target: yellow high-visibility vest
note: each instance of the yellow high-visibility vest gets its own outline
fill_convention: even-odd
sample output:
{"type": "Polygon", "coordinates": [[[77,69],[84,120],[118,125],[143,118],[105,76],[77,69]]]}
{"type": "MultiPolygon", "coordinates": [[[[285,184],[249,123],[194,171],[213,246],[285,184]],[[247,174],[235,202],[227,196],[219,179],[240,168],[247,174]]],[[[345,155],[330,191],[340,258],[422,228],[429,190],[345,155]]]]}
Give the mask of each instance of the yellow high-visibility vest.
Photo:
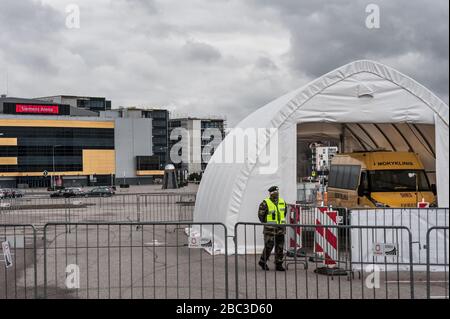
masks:
{"type": "Polygon", "coordinates": [[[285,201],[281,198],[278,199],[278,205],[275,205],[275,204],[269,197],[265,199],[268,209],[268,213],[266,217],[266,223],[282,224],[286,224],[285,215],[286,205],[285,201]]]}

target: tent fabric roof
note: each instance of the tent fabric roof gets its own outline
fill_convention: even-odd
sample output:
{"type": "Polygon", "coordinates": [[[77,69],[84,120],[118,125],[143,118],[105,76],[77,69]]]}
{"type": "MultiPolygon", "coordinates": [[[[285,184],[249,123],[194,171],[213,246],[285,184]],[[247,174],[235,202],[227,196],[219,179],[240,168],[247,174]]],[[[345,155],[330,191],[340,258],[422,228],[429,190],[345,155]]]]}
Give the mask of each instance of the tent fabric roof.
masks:
{"type": "MultiPolygon", "coordinates": [[[[421,148],[436,154],[436,168],[439,206],[448,207],[448,185],[448,163],[448,150],[448,127],[449,123],[448,106],[430,91],[412,79],[389,67],[373,61],[361,60],[347,64],[324,75],[304,86],[280,97],[257,110],[245,118],[224,139],[212,157],[203,176],[199,189],[193,218],[197,222],[223,222],[231,231],[237,221],[257,221],[256,216],[257,205],[264,197],[268,185],[277,184],[287,201],[295,201],[296,193],[296,163],[295,144],[297,124],[308,123],[343,123],[345,128],[353,131],[360,143],[379,144],[390,144],[394,149],[399,132],[400,123],[408,123],[409,129],[408,136],[413,136],[416,141],[420,140],[421,148]],[[249,155],[249,162],[223,162],[224,152],[232,149],[239,130],[251,128],[277,128],[277,134],[267,133],[267,139],[258,149],[258,153],[249,155]],[[258,161],[271,139],[279,139],[279,167],[276,173],[270,174],[260,174],[258,169],[262,164],[258,161]],[[436,126],[433,138],[420,124],[431,124],[436,126]],[[389,137],[382,135],[390,131],[396,131],[395,136],[389,137]],[[380,128],[390,124],[389,129],[385,130],[380,128]]],[[[407,144],[409,137],[405,137],[402,142],[407,144]]],[[[410,147],[414,152],[416,147],[410,147]]]]}

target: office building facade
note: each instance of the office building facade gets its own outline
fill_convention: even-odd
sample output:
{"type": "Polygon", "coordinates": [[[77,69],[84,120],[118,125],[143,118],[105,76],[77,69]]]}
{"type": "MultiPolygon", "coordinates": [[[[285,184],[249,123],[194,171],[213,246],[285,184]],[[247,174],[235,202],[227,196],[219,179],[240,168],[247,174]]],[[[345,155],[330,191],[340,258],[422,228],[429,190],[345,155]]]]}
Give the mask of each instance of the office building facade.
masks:
{"type": "Polygon", "coordinates": [[[120,108],[104,112],[100,112],[100,117],[126,118],[131,119],[152,119],[148,122],[151,127],[151,134],[152,152],[157,158],[159,162],[156,169],[163,170],[165,165],[169,163],[168,159],[169,159],[169,114],[168,110],[162,109],[151,109],[129,108],[120,108]]]}
{"type": "Polygon", "coordinates": [[[93,118],[63,118],[52,116],[24,116],[2,115],[0,119],[0,186],[5,187],[48,187],[52,185],[78,186],[99,185],[109,185],[114,182],[115,172],[114,121],[104,121],[93,118]]]}
{"type": "Polygon", "coordinates": [[[173,138],[169,140],[169,149],[175,146],[175,143],[189,153],[182,156],[183,149],[178,152],[182,161],[177,163],[173,162],[173,163],[177,169],[185,171],[189,174],[195,173],[200,174],[206,169],[207,163],[207,158],[211,156],[218,145],[214,145],[214,138],[208,134],[206,134],[208,129],[214,129],[221,135],[219,143],[225,137],[225,120],[216,118],[178,118],[169,120],[169,136],[173,138]],[[175,134],[177,128],[181,128],[186,134],[187,141],[183,141],[183,137],[181,135],[175,134]]]}
{"type": "Polygon", "coordinates": [[[169,122],[175,127],[183,127],[190,132],[190,158],[199,158],[198,162],[177,164],[178,168],[190,173],[201,173],[206,167],[207,162],[201,162],[203,152],[213,153],[207,147],[212,142],[210,138],[201,138],[206,129],[218,129],[223,139],[224,133],[224,119],[197,119],[189,118],[170,121],[168,111],[163,109],[148,109],[124,108],[109,110],[105,103],[102,107],[87,106],[79,107],[79,97],[61,96],[36,99],[26,99],[0,96],[0,187],[39,187],[62,186],[66,187],[129,184],[152,184],[157,179],[162,179],[165,166],[171,163],[170,148],[176,141],[169,145],[169,122]]]}
{"type": "Polygon", "coordinates": [[[83,110],[88,110],[93,112],[97,112],[111,110],[111,101],[106,99],[105,97],[94,97],[84,96],[62,95],[57,95],[55,96],[40,97],[36,99],[50,102],[52,103],[56,103],[70,105],[71,107],[83,110]]]}

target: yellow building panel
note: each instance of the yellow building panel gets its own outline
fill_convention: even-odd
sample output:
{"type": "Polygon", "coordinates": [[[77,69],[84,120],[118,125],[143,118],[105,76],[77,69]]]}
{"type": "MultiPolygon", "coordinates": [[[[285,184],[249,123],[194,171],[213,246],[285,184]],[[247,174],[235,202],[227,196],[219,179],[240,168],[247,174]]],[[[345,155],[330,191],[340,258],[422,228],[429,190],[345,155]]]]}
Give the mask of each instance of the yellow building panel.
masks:
{"type": "Polygon", "coordinates": [[[0,157],[0,165],[17,165],[17,157],[0,157]]]}
{"type": "Polygon", "coordinates": [[[137,172],[136,170],[136,175],[138,176],[142,176],[149,175],[147,176],[154,175],[164,175],[164,170],[138,170],[137,172]]]}
{"type": "Polygon", "coordinates": [[[31,127],[61,127],[84,128],[114,128],[114,121],[90,121],[68,120],[40,120],[36,119],[32,120],[28,119],[0,119],[0,126],[4,126],[31,127]]]}
{"type": "Polygon", "coordinates": [[[83,173],[86,175],[97,174],[102,175],[115,174],[115,150],[83,150],[83,173]]]}
{"type": "Polygon", "coordinates": [[[17,138],[0,138],[0,146],[17,146],[17,138]]]}
{"type": "MultiPolygon", "coordinates": [[[[83,176],[96,174],[99,175],[108,175],[115,174],[115,150],[83,150],[83,171],[55,172],[48,171],[48,176],[83,176]]],[[[43,176],[43,172],[0,172],[0,177],[13,177],[36,176],[43,176]]],[[[17,165],[17,158],[13,157],[0,157],[0,165],[17,165]]]]}

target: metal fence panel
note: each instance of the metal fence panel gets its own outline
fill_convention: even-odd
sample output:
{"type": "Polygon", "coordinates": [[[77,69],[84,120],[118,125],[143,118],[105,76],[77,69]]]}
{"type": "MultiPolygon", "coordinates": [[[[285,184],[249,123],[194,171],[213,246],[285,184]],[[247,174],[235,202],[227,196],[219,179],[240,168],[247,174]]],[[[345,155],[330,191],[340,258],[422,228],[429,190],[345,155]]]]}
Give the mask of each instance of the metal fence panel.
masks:
{"type": "Polygon", "coordinates": [[[370,225],[381,226],[394,226],[401,225],[409,228],[412,234],[413,250],[413,261],[418,270],[425,271],[426,259],[426,238],[427,230],[434,226],[441,226],[448,227],[449,219],[449,212],[448,208],[423,208],[419,209],[415,208],[402,209],[390,208],[378,208],[376,209],[359,209],[351,210],[350,214],[352,225],[359,225],[366,226],[370,225]]]}
{"type": "Polygon", "coordinates": [[[426,255],[427,265],[426,275],[427,295],[428,299],[449,299],[449,227],[432,227],[427,231],[426,242],[427,251],[426,255]]]}
{"type": "MultiPolygon", "coordinates": [[[[202,227],[208,227],[217,232],[222,232],[226,235],[226,229],[223,224],[213,223],[208,224],[196,223],[140,223],[52,223],[45,226],[44,276],[43,282],[46,298],[145,298],[149,299],[180,298],[186,299],[209,298],[228,298],[228,268],[227,255],[210,254],[201,248],[190,248],[188,240],[189,229],[194,226],[202,231],[202,227]],[[66,231],[66,227],[70,227],[70,232],[66,231]]],[[[206,245],[215,246],[214,239],[206,245]]]]}
{"type": "Polygon", "coordinates": [[[37,298],[37,258],[36,253],[37,249],[36,242],[36,233],[35,228],[31,225],[24,225],[14,224],[6,225],[0,224],[0,241],[3,251],[0,255],[0,299],[20,299],[37,298]]]}
{"type": "MultiPolygon", "coordinates": [[[[265,299],[269,298],[296,299],[369,299],[414,298],[414,277],[412,260],[409,260],[409,269],[401,271],[395,267],[389,271],[389,266],[399,266],[400,260],[405,261],[410,254],[411,240],[411,234],[406,227],[359,226],[341,225],[335,226],[321,225],[323,233],[331,232],[334,228],[341,246],[335,258],[335,266],[325,265],[326,257],[318,256],[314,250],[315,234],[305,230],[310,229],[317,229],[316,225],[279,225],[283,228],[301,228],[303,248],[294,254],[287,254],[285,242],[283,265],[288,270],[284,272],[276,271],[273,263],[268,263],[270,271],[264,271],[259,264],[262,248],[257,243],[257,237],[263,237],[263,224],[255,223],[237,223],[235,229],[235,248],[238,252],[237,242],[244,243],[245,249],[240,249],[234,260],[235,278],[235,298],[265,299]],[[379,259],[356,260],[352,253],[352,244],[358,242],[362,245],[371,246],[376,243],[375,233],[380,230],[393,233],[397,240],[394,244],[400,247],[400,237],[406,238],[409,249],[405,257],[397,255],[392,258],[386,257],[379,259]],[[360,265],[359,269],[355,270],[355,261],[360,265]]],[[[272,255],[270,260],[275,260],[272,255]]]]}

